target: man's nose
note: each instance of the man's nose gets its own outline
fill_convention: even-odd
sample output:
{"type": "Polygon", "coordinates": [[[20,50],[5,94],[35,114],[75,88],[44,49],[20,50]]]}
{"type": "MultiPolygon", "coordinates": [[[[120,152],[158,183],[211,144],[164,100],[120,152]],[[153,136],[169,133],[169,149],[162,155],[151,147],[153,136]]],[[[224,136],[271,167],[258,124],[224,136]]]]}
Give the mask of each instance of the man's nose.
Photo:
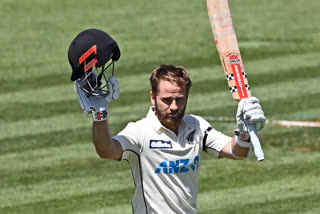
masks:
{"type": "Polygon", "coordinates": [[[175,111],[179,110],[178,109],[178,106],[176,101],[174,100],[173,100],[170,106],[170,110],[175,111]]]}

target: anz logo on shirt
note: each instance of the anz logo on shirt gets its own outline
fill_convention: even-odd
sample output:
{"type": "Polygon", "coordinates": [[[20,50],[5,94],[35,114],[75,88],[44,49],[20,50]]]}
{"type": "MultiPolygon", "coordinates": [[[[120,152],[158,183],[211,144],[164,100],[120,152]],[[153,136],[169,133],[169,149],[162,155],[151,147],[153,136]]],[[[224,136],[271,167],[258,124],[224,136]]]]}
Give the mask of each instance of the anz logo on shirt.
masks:
{"type": "Polygon", "coordinates": [[[174,161],[164,161],[160,163],[159,167],[155,170],[155,174],[159,174],[161,171],[165,174],[184,173],[191,171],[195,171],[198,170],[199,166],[199,156],[196,156],[193,160],[185,159],[178,160],[174,161]]]}

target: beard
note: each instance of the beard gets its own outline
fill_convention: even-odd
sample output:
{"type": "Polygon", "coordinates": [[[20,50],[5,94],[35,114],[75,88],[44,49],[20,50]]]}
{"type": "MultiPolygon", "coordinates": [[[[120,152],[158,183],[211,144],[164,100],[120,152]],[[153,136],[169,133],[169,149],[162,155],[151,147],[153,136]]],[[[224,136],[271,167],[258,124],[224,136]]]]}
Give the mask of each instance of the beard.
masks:
{"type": "Polygon", "coordinates": [[[155,112],[159,120],[163,126],[173,131],[177,130],[179,126],[179,125],[183,118],[185,113],[186,105],[185,106],[183,109],[173,112],[161,110],[158,105],[156,101],[155,104],[155,112]]]}

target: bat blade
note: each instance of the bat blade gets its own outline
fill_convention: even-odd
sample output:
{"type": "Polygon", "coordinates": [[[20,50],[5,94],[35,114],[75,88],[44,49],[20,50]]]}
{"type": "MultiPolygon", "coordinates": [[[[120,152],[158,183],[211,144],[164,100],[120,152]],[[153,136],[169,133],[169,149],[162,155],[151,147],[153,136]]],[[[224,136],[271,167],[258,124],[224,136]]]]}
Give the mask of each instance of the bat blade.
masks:
{"type": "Polygon", "coordinates": [[[249,97],[251,96],[250,89],[244,68],[237,40],[232,21],[232,19],[229,7],[227,0],[207,0],[207,5],[210,22],[215,41],[216,46],[218,51],[225,75],[228,82],[229,88],[231,92],[234,99],[238,100],[249,97]]]}
{"type": "MultiPolygon", "coordinates": [[[[238,101],[241,99],[247,98],[251,96],[250,88],[248,82],[240,52],[238,43],[233,24],[229,6],[228,0],[207,0],[207,7],[212,31],[221,62],[228,84],[231,93],[233,98],[238,101]]],[[[248,125],[249,132],[256,156],[259,161],[264,160],[264,155],[257,134],[257,132],[253,126],[254,125],[248,125]]]]}

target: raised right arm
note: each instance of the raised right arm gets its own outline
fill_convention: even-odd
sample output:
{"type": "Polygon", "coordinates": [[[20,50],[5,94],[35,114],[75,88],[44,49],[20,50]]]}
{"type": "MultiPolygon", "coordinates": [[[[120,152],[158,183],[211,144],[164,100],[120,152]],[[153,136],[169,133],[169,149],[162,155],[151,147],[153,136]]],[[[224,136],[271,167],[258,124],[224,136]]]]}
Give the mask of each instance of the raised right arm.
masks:
{"type": "Polygon", "coordinates": [[[93,124],[93,128],[92,132],[93,136],[93,140],[96,151],[100,158],[106,159],[119,160],[121,159],[123,150],[120,144],[117,140],[113,139],[112,138],[107,120],[103,121],[94,121],[93,124]]]}

